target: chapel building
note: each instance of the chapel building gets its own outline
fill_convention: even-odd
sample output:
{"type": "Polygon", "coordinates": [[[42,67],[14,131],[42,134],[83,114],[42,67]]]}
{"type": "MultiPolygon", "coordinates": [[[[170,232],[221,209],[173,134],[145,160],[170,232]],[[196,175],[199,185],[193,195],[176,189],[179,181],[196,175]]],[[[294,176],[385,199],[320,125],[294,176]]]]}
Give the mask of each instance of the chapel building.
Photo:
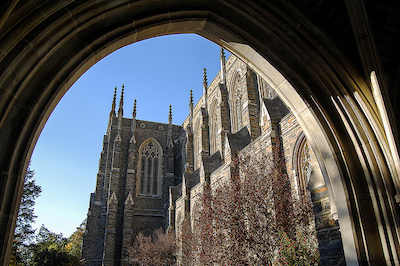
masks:
{"type": "Polygon", "coordinates": [[[191,93],[189,101],[189,114],[181,126],[172,124],[172,112],[170,107],[168,124],[140,120],[136,119],[136,100],[133,109],[132,118],[123,118],[123,87],[118,112],[116,113],[116,92],[115,90],[107,131],[104,137],[95,192],[91,194],[87,222],[82,251],[82,257],[87,265],[128,265],[128,249],[132,247],[136,235],[140,232],[149,235],[157,229],[173,230],[179,235],[183,221],[192,222],[201,203],[200,196],[206,183],[212,185],[229,176],[233,157],[239,154],[245,154],[257,147],[273,152],[277,145],[282,145],[285,165],[291,188],[293,194],[310,193],[313,207],[322,265],[343,265],[344,259],[335,203],[329,198],[323,172],[319,167],[314,154],[298,122],[273,89],[275,85],[263,79],[241,60],[232,55],[226,60],[223,49],[221,51],[221,69],[216,77],[209,83],[204,68],[203,94],[199,101],[195,104],[191,93]]]}

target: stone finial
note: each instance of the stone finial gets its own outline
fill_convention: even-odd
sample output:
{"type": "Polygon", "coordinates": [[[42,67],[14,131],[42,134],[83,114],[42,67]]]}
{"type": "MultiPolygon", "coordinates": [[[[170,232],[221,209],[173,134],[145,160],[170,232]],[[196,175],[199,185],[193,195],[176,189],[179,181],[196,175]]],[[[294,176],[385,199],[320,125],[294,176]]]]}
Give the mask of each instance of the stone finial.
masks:
{"type": "Polygon", "coordinates": [[[124,85],[122,85],[122,89],[121,94],[119,105],[118,116],[121,117],[123,116],[123,111],[124,95],[124,85]]]}
{"type": "Polygon", "coordinates": [[[172,124],[172,105],[169,105],[169,119],[168,119],[170,124],[172,124]]]}
{"type": "Polygon", "coordinates": [[[207,76],[207,71],[206,73],[207,69],[205,67],[203,70],[203,85],[206,89],[208,87],[207,76]]]}
{"type": "Polygon", "coordinates": [[[112,107],[110,113],[110,117],[113,116],[115,116],[116,100],[117,87],[115,87],[114,92],[112,104],[112,107]]]}
{"type": "Polygon", "coordinates": [[[193,105],[194,107],[193,100],[193,90],[190,90],[190,94],[189,109],[189,124],[192,128],[193,118],[193,105]]]}
{"type": "Polygon", "coordinates": [[[190,90],[190,99],[189,104],[193,105],[193,90],[190,90]]]}
{"type": "Polygon", "coordinates": [[[207,104],[208,106],[207,101],[208,101],[207,92],[208,88],[206,68],[204,68],[203,79],[203,105],[206,110],[207,110],[207,104]]]}
{"type": "MultiPolygon", "coordinates": [[[[132,138],[135,139],[134,134],[134,133],[136,130],[136,123],[137,107],[137,100],[135,99],[134,101],[132,113],[131,128],[132,137],[131,139],[132,141],[132,138]]],[[[135,143],[136,143],[136,139],[134,142],[135,143]]],[[[133,142],[129,142],[132,143],[133,143],[133,142]]]]}
{"type": "Polygon", "coordinates": [[[137,101],[135,98],[134,102],[133,107],[132,117],[135,118],[136,118],[137,110],[137,101]]]}
{"type": "Polygon", "coordinates": [[[225,55],[224,48],[221,47],[220,56],[221,60],[225,61],[225,55]]]}
{"type": "Polygon", "coordinates": [[[225,56],[224,50],[221,46],[220,60],[221,68],[220,72],[221,84],[226,84],[226,73],[225,56]]]}

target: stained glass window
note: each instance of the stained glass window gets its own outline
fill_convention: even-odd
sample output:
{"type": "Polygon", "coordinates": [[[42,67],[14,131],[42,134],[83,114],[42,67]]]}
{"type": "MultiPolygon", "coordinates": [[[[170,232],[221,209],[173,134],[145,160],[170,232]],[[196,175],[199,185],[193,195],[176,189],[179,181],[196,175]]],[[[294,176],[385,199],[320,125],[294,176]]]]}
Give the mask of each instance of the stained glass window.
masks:
{"type": "Polygon", "coordinates": [[[144,145],[140,151],[140,187],[139,194],[144,195],[158,195],[159,175],[160,164],[161,160],[160,161],[161,151],[159,145],[152,140],[150,140],[144,145]]]}

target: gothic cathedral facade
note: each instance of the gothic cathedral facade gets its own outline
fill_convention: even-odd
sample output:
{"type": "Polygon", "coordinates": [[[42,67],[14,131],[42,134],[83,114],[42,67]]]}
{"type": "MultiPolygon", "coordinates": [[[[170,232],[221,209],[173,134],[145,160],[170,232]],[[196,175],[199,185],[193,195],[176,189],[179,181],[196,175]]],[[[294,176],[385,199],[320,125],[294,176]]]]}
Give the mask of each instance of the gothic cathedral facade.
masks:
{"type": "Polygon", "coordinates": [[[271,151],[278,142],[282,145],[287,173],[291,185],[292,193],[311,193],[315,223],[321,256],[321,262],[331,265],[340,265],[344,258],[335,205],[329,198],[322,171],[306,138],[294,116],[274,92],[273,85],[264,80],[238,58],[232,55],[226,61],[223,50],[221,50],[221,69],[217,76],[209,83],[204,69],[203,95],[195,105],[191,94],[189,102],[189,114],[181,126],[172,124],[172,114],[170,109],[168,124],[140,120],[136,119],[136,101],[133,109],[132,118],[123,118],[123,87],[117,113],[115,91],[107,131],[104,137],[95,192],[91,194],[87,222],[82,251],[82,257],[87,265],[128,265],[128,250],[132,247],[136,235],[140,232],[149,235],[158,228],[180,231],[180,225],[186,220],[192,220],[200,201],[198,200],[205,182],[214,183],[230,174],[231,159],[234,155],[249,152],[250,147],[262,147],[271,151]]]}

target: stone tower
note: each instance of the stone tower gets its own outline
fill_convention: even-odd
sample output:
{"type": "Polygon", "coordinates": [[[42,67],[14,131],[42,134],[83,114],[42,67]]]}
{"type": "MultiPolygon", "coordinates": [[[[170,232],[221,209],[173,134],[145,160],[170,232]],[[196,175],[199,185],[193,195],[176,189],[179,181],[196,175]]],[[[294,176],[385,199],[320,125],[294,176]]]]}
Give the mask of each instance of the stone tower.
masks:
{"type": "Polygon", "coordinates": [[[140,232],[150,235],[154,229],[165,228],[168,224],[168,188],[181,182],[181,169],[180,157],[175,158],[176,154],[181,154],[180,137],[183,131],[182,127],[172,124],[172,110],[170,105],[168,124],[145,121],[136,119],[137,105],[135,100],[132,114],[132,118],[123,118],[124,90],[122,85],[119,108],[116,114],[116,101],[117,87],[115,91],[106,134],[103,139],[103,148],[100,156],[96,187],[95,192],[91,194],[90,203],[87,219],[87,231],[85,232],[82,253],[86,265],[125,265],[127,260],[128,248],[132,247],[134,237],[140,232]]]}

